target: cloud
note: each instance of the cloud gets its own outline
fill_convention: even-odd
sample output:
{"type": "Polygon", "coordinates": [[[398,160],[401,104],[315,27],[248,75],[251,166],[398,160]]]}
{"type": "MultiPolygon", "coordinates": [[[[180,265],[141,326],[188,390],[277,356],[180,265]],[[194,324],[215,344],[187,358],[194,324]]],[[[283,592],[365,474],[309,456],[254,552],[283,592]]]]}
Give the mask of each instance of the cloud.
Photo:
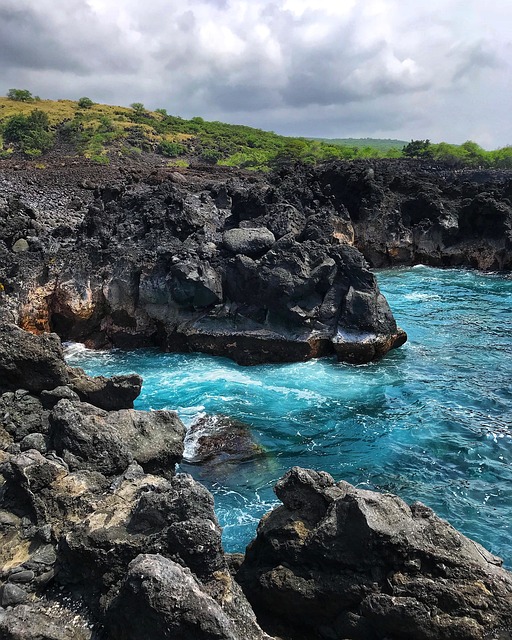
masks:
{"type": "Polygon", "coordinates": [[[483,3],[479,0],[431,0],[427,3],[398,0],[190,0],[170,4],[167,0],[30,0],[3,0],[0,10],[0,61],[3,70],[0,91],[19,86],[49,97],[76,97],[86,94],[96,100],[124,104],[142,100],[148,107],[166,107],[171,113],[240,122],[289,134],[327,136],[382,135],[463,141],[476,131],[488,144],[499,145],[512,139],[512,127],[503,105],[510,102],[510,39],[507,28],[512,14],[506,3],[483,3]]]}

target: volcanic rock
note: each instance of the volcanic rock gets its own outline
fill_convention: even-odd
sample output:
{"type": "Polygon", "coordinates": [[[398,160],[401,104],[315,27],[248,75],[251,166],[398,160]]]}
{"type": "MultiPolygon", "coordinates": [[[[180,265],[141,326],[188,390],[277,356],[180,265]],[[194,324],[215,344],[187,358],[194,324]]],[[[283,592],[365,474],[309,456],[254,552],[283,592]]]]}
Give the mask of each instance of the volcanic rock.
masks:
{"type": "Polygon", "coordinates": [[[214,465],[249,460],[262,454],[263,450],[253,439],[249,426],[239,421],[226,416],[218,415],[206,415],[196,419],[187,430],[184,442],[185,449],[184,458],[187,462],[214,465]]]}
{"type": "Polygon", "coordinates": [[[256,611],[272,629],[282,631],[289,638],[348,638],[356,640],[410,639],[427,640],[446,638],[461,640],[481,640],[485,638],[509,638],[512,627],[512,575],[501,568],[501,561],[475,542],[463,536],[421,503],[408,505],[396,496],[357,489],[345,482],[336,483],[328,474],[295,467],[278,482],[275,492],[283,503],[260,522],[257,537],[248,548],[244,562],[237,576],[256,611]]]}

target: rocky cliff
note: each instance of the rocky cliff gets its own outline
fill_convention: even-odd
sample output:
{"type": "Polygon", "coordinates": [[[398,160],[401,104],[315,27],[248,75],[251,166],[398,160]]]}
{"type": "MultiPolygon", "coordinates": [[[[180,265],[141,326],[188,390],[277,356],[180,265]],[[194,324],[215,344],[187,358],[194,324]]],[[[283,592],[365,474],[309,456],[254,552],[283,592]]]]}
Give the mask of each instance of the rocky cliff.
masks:
{"type": "Polygon", "coordinates": [[[130,407],[142,381],[135,377],[91,379],[65,365],[57,336],[33,336],[12,325],[0,325],[0,638],[7,640],[280,640],[509,640],[512,636],[512,577],[497,558],[453,529],[422,504],[407,505],[395,496],[360,490],[320,472],[295,468],[276,484],[276,493],[283,504],[264,517],[242,563],[225,555],[210,493],[189,476],[175,471],[183,453],[184,427],[174,411],[139,412],[130,407]]]}
{"type": "Polygon", "coordinates": [[[84,341],[93,346],[132,347],[154,345],[173,351],[195,350],[230,356],[241,363],[300,360],[331,353],[348,362],[365,362],[379,357],[406,340],[367,266],[422,263],[443,266],[473,266],[484,269],[508,269],[512,264],[512,181],[508,172],[450,171],[417,163],[377,161],[356,163],[329,163],[315,168],[298,166],[267,176],[217,170],[187,170],[181,173],[163,168],[120,166],[104,170],[88,166],[46,168],[38,172],[26,165],[13,172],[5,163],[1,175],[0,277],[2,317],[34,332],[53,330],[66,338],[84,341]]]}

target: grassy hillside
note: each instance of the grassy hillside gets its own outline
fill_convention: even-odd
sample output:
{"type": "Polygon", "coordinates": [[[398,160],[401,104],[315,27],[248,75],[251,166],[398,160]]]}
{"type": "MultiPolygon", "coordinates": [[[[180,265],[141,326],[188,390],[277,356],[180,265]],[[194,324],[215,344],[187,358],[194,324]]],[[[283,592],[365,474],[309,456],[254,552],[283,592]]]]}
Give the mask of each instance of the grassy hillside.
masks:
{"type": "Polygon", "coordinates": [[[10,90],[23,96],[0,98],[0,158],[23,157],[36,158],[48,153],[63,155],[82,155],[98,163],[108,164],[112,158],[121,155],[157,154],[167,159],[168,165],[183,166],[196,162],[261,170],[267,170],[294,161],[314,163],[331,159],[380,158],[422,158],[457,166],[512,168],[512,147],[507,147],[494,151],[485,151],[471,140],[459,146],[445,143],[432,144],[428,141],[412,141],[407,144],[398,140],[354,139],[349,138],[331,140],[287,137],[245,126],[206,121],[197,116],[189,120],[167,114],[165,110],[148,111],[139,102],[127,107],[94,104],[89,98],[82,98],[78,101],[64,100],[51,101],[34,98],[26,90],[10,90]]]}
{"type": "Polygon", "coordinates": [[[351,147],[359,149],[369,148],[384,152],[384,153],[393,150],[403,150],[401,149],[409,143],[403,140],[391,139],[361,138],[309,138],[312,140],[317,140],[328,144],[340,146],[351,147]]]}
{"type": "Polygon", "coordinates": [[[316,162],[335,158],[384,157],[385,153],[377,149],[356,149],[355,145],[347,146],[303,138],[293,138],[245,126],[206,121],[198,116],[189,120],[167,114],[165,110],[149,111],[140,104],[124,107],[90,103],[92,101],[50,100],[30,99],[25,102],[4,97],[0,99],[0,157],[6,158],[22,154],[28,157],[38,157],[56,147],[62,152],[81,154],[100,163],[108,163],[113,154],[139,154],[145,152],[157,153],[168,158],[170,164],[186,166],[190,161],[263,170],[291,161],[316,162]]]}

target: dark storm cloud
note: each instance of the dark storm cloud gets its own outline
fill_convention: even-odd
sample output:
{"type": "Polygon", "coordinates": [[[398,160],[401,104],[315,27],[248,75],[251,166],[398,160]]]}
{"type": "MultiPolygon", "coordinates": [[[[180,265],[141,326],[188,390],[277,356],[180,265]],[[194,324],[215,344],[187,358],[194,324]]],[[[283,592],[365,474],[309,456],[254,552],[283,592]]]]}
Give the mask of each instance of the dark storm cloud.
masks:
{"type": "Polygon", "coordinates": [[[85,0],[68,0],[64,6],[52,5],[45,6],[44,2],[32,3],[28,0],[5,0],[0,9],[0,60],[4,69],[22,69],[39,71],[53,70],[84,75],[100,71],[112,71],[126,73],[134,72],[137,66],[129,51],[123,50],[122,42],[123,38],[122,34],[115,26],[102,24],[85,0]]]}
{"type": "Polygon", "coordinates": [[[66,71],[84,72],[86,68],[85,64],[62,44],[56,40],[54,35],[48,29],[48,24],[39,16],[27,10],[0,6],[0,59],[4,67],[38,69],[60,69],[66,71]]]}
{"type": "Polygon", "coordinates": [[[310,135],[383,135],[455,139],[477,135],[490,144],[512,139],[512,128],[505,105],[510,102],[510,38],[508,34],[512,7],[473,0],[433,0],[415,3],[405,0],[183,0],[179,3],[164,0],[9,0],[0,0],[0,62],[2,66],[0,93],[13,86],[25,87],[46,97],[76,97],[89,94],[95,100],[121,104],[142,101],[150,108],[164,107],[176,114],[242,122],[287,133],[310,135]]]}

